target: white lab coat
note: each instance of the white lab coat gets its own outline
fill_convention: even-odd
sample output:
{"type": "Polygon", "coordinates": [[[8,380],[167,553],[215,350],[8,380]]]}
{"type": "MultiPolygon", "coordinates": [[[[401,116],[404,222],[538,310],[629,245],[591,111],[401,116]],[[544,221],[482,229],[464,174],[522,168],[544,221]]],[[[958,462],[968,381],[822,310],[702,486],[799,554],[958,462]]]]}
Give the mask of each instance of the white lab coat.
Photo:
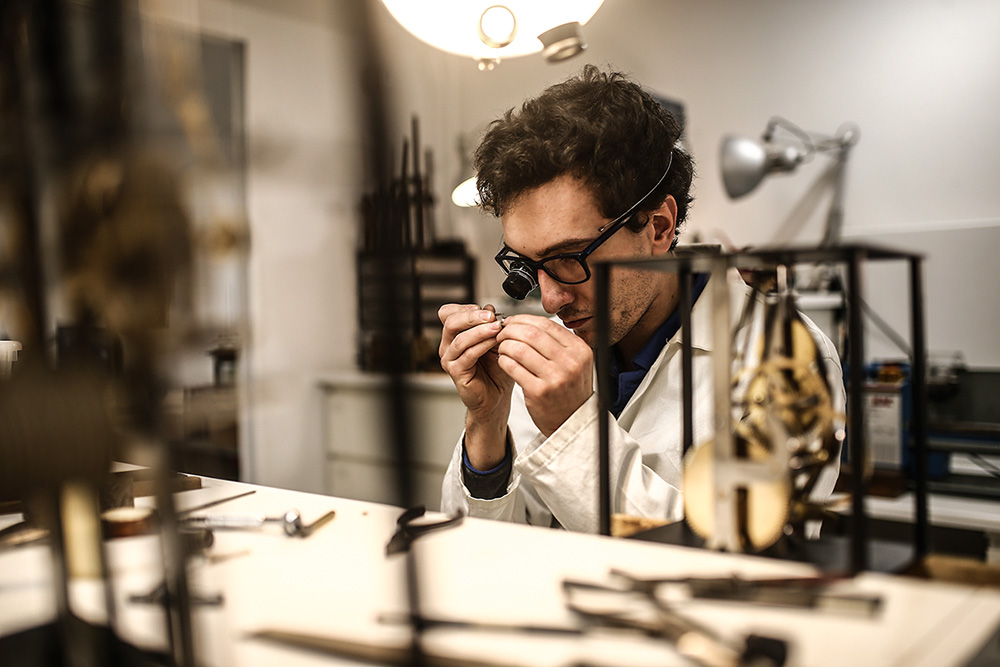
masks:
{"type": "MultiPolygon", "coordinates": [[[[522,389],[515,385],[508,425],[514,454],[513,469],[505,495],[489,500],[472,497],[462,481],[462,436],[456,446],[442,485],[442,508],[444,512],[547,526],[558,525],[571,530],[594,533],[599,531],[598,420],[596,392],[547,439],[536,428],[525,407],[522,389]]],[[[611,416],[610,448],[612,512],[675,521],[683,518],[682,475],[682,409],[681,330],[670,339],[617,419],[611,416]]],[[[694,445],[709,440],[713,436],[712,315],[711,282],[692,308],[694,445]]],[[[844,414],[845,394],[840,361],[832,342],[808,318],[802,317],[817,343],[827,371],[835,413],[844,414]]],[[[729,282],[731,328],[735,327],[747,298],[762,299],[733,272],[729,282]]],[[[821,475],[811,498],[827,498],[832,491],[839,471],[839,457],[821,475]]],[[[738,344],[748,333],[755,341],[763,329],[763,307],[756,308],[756,317],[736,335],[738,344]]],[[[750,361],[756,363],[756,345],[750,345],[750,361]]]]}

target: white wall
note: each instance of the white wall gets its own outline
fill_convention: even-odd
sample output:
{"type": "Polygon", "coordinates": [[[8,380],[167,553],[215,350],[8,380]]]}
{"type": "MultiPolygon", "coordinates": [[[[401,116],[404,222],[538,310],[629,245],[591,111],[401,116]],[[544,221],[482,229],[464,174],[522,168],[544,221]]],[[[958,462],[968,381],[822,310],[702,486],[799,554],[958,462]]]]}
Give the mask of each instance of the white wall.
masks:
{"type": "Polygon", "coordinates": [[[360,85],[356,65],[361,41],[350,5],[326,0],[198,0],[198,17],[203,31],[246,42],[246,107],[248,212],[251,236],[249,300],[251,338],[245,361],[249,377],[242,460],[243,478],[259,483],[312,491],[324,490],[317,379],[317,370],[354,364],[355,315],[354,256],[357,224],[356,210],[363,187],[361,113],[359,106],[360,85]]]}
{"type": "MultiPolygon", "coordinates": [[[[854,240],[876,239],[902,248],[928,251],[928,346],[933,349],[963,349],[970,364],[1000,366],[1000,347],[993,342],[1000,300],[990,287],[1000,279],[996,263],[966,262],[966,248],[987,246],[1000,226],[1000,130],[995,120],[1000,114],[1000,3],[983,0],[801,0],[608,0],[585,28],[589,50],[565,64],[547,65],[537,55],[503,62],[492,72],[479,72],[471,61],[437,52],[415,39],[381,12],[399,112],[439,120],[427,138],[445,149],[442,159],[458,160],[453,148],[458,132],[480,132],[486,121],[590,62],[630,72],[649,89],[683,102],[688,116],[688,143],[698,163],[697,197],[688,228],[706,240],[729,239],[736,246],[819,242],[830,192],[822,178],[829,162],[820,157],[793,175],[769,179],[755,193],[735,202],[726,198],[719,175],[718,149],[724,133],[759,135],[770,117],[778,114],[810,131],[833,134],[844,121],[858,123],[862,137],[849,158],[844,235],[854,240]],[[907,243],[912,228],[934,236],[936,242],[907,243]]],[[[475,220],[446,207],[456,229],[495,222],[475,220]]]]}

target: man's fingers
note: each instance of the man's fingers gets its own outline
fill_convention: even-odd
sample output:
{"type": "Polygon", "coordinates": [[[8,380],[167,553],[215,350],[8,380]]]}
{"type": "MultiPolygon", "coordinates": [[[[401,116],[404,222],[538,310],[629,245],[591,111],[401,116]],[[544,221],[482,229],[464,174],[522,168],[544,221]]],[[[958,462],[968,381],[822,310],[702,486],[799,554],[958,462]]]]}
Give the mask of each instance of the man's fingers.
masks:
{"type": "MultiPolygon", "coordinates": [[[[484,309],[477,306],[470,306],[452,309],[442,321],[445,336],[456,336],[463,331],[467,330],[485,323],[496,321],[495,313],[491,310],[484,309]]],[[[441,317],[445,307],[439,310],[439,317],[441,317]]]]}
{"type": "Polygon", "coordinates": [[[537,395],[545,390],[549,383],[559,379],[542,372],[529,368],[518,359],[501,353],[497,357],[497,364],[501,370],[521,386],[527,396],[537,395]]]}
{"type": "Polygon", "coordinates": [[[506,335],[515,336],[519,334],[523,336],[529,336],[533,330],[545,334],[561,347],[573,347],[581,342],[578,336],[563,326],[547,317],[524,314],[507,316],[502,319],[506,335]]]}
{"type": "Polygon", "coordinates": [[[439,308],[438,313],[439,321],[444,325],[448,319],[457,313],[469,311],[469,312],[482,310],[477,304],[445,304],[439,308]]]}
{"type": "Polygon", "coordinates": [[[496,345],[496,335],[500,330],[499,323],[491,322],[473,327],[460,332],[446,345],[443,340],[440,355],[443,363],[459,361],[461,366],[472,366],[488,350],[496,345]]]}
{"type": "MultiPolygon", "coordinates": [[[[535,351],[547,360],[556,361],[566,354],[577,354],[590,353],[589,346],[571,332],[558,325],[543,318],[536,318],[529,321],[515,320],[514,317],[504,319],[502,330],[496,337],[501,344],[516,341],[521,343],[535,351]],[[554,327],[538,326],[542,321],[554,327]],[[564,341],[559,334],[569,335],[564,341]]],[[[516,356],[515,350],[522,349],[515,346],[510,352],[516,356]]]]}
{"type": "Polygon", "coordinates": [[[452,345],[447,352],[443,361],[451,363],[456,362],[462,367],[470,368],[474,366],[481,357],[496,346],[496,340],[491,336],[476,339],[470,338],[464,340],[462,345],[452,345]]]}
{"type": "MultiPolygon", "coordinates": [[[[591,357],[576,355],[565,349],[557,349],[550,357],[521,341],[507,339],[496,348],[502,360],[509,360],[509,364],[517,365],[515,370],[505,362],[501,364],[502,368],[527,390],[526,382],[536,379],[547,384],[558,385],[572,381],[581,376],[591,377],[591,357]]],[[[591,354],[588,347],[584,355],[591,354]]]]}
{"type": "Polygon", "coordinates": [[[513,339],[507,339],[498,344],[497,351],[503,357],[508,358],[535,376],[541,376],[552,372],[549,366],[551,360],[534,346],[521,340],[513,339]]]}

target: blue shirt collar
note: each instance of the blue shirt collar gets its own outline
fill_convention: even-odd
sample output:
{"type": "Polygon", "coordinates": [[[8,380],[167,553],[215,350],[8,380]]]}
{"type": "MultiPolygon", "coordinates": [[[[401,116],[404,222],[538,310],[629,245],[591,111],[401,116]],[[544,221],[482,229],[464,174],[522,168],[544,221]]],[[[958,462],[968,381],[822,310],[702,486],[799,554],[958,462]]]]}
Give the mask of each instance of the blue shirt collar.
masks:
{"type": "MultiPolygon", "coordinates": [[[[616,353],[611,358],[612,374],[616,381],[612,384],[617,390],[617,396],[612,407],[612,413],[618,416],[660,354],[665,345],[680,329],[681,320],[679,304],[671,314],[631,360],[633,370],[620,372],[616,353]]],[[[692,288],[692,305],[696,302],[707,284],[709,277],[709,273],[699,273],[694,276],[692,288]]]]}

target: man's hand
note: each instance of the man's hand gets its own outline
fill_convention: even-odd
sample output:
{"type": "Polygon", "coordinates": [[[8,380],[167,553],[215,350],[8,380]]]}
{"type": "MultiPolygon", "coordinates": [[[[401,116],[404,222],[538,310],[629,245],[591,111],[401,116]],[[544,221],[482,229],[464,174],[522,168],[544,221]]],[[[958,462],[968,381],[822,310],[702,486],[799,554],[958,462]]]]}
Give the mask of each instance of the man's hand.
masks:
{"type": "Polygon", "coordinates": [[[466,452],[473,467],[480,470],[488,470],[501,462],[505,454],[507,421],[510,409],[510,399],[514,380],[498,366],[497,335],[502,330],[492,306],[446,304],[439,309],[438,315],[443,327],[439,352],[442,368],[449,374],[467,410],[465,444],[466,452]]]}
{"type": "Polygon", "coordinates": [[[515,315],[505,319],[504,327],[497,337],[498,366],[522,387],[528,412],[543,435],[549,436],[593,394],[593,352],[587,343],[569,330],[545,317],[530,315],[515,315]]]}

